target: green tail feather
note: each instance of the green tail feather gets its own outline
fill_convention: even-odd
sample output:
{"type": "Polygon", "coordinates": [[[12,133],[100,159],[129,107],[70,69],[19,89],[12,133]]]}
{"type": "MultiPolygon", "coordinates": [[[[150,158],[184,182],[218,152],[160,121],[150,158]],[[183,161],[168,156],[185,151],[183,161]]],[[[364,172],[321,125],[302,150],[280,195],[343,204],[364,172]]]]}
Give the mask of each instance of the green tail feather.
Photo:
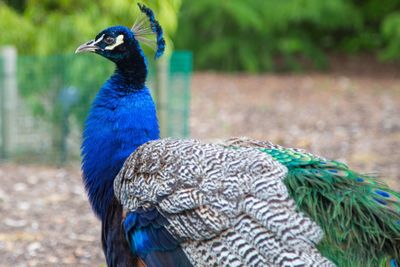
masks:
{"type": "Polygon", "coordinates": [[[269,149],[259,149],[267,153],[287,167],[289,171],[285,183],[300,209],[305,212],[322,227],[325,233],[324,239],[319,245],[319,249],[323,255],[329,258],[339,266],[390,266],[390,262],[400,262],[400,194],[390,189],[385,185],[366,175],[362,175],[349,169],[346,165],[338,162],[325,160],[296,150],[279,148],[269,149]]]}

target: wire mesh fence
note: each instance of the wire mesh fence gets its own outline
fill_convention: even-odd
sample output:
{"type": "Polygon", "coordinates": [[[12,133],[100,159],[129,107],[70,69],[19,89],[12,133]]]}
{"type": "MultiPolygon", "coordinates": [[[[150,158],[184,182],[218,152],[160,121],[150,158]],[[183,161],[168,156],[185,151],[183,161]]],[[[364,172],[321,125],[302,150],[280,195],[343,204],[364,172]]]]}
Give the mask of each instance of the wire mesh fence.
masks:
{"type": "MultiPolygon", "coordinates": [[[[101,58],[90,55],[77,56],[73,55],[41,56],[16,56],[14,49],[8,48],[2,50],[0,58],[0,121],[1,135],[0,142],[2,158],[45,162],[65,162],[72,159],[78,159],[81,140],[81,131],[83,123],[93,98],[103,83],[113,72],[113,65],[101,58]]],[[[162,136],[181,137],[187,137],[189,133],[190,80],[192,69],[192,59],[191,52],[173,52],[169,59],[162,61],[156,65],[150,61],[148,85],[156,101],[162,136]]]]}

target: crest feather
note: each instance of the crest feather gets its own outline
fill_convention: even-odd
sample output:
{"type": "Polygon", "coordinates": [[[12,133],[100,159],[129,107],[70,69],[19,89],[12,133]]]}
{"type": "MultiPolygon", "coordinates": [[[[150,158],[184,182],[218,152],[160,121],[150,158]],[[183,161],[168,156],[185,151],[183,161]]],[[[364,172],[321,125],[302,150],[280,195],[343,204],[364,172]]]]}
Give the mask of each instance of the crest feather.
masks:
{"type": "Polygon", "coordinates": [[[134,34],[136,39],[146,45],[150,47],[156,51],[155,58],[159,58],[164,52],[165,48],[165,41],[163,37],[163,31],[159,23],[155,18],[153,11],[149,8],[142,4],[138,4],[139,8],[147,17],[138,18],[135,22],[131,29],[134,34]],[[155,34],[156,38],[155,40],[148,38],[148,36],[155,34]],[[147,24],[149,21],[150,25],[147,24]]]}

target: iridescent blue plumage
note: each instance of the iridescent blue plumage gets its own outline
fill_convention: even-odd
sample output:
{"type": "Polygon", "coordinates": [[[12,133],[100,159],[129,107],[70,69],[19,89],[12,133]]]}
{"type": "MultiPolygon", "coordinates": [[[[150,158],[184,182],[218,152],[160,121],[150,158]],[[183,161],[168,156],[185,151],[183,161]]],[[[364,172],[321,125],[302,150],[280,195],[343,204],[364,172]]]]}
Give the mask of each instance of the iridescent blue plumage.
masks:
{"type": "MultiPolygon", "coordinates": [[[[164,228],[165,220],[156,210],[144,211],[128,214],[124,222],[122,208],[119,203],[115,201],[113,185],[114,179],[127,157],[141,145],[149,141],[159,139],[159,130],[155,106],[149,91],[145,84],[147,73],[147,63],[144,54],[134,33],[129,28],[122,26],[115,26],[106,29],[99,33],[95,39],[80,46],[76,52],[94,52],[110,60],[116,64],[115,73],[107,80],[98,93],[93,103],[84,127],[82,150],[82,161],[83,179],[92,208],[102,222],[102,233],[103,249],[109,266],[123,266],[135,264],[134,257],[140,257],[149,266],[186,266],[188,262],[177,241],[164,228]]],[[[151,10],[143,6],[139,7],[149,17],[150,23],[156,34],[158,47],[156,56],[163,54],[165,41],[162,37],[162,31],[151,10]]]]}
{"type": "Polygon", "coordinates": [[[145,211],[141,210],[133,213],[129,213],[124,221],[124,226],[126,237],[130,245],[132,253],[136,254],[148,264],[151,262],[151,266],[192,266],[183,252],[179,244],[180,242],[169,233],[164,226],[168,224],[167,220],[154,208],[145,211]]]}
{"type": "Polygon", "coordinates": [[[83,145],[82,146],[84,182],[93,208],[97,215],[102,218],[109,202],[114,195],[113,188],[113,182],[114,178],[122,166],[126,158],[139,146],[147,141],[159,138],[159,133],[154,104],[148,89],[145,87],[137,89],[132,85],[123,85],[118,81],[118,77],[113,76],[102,88],[93,103],[92,108],[85,125],[83,145]]]}

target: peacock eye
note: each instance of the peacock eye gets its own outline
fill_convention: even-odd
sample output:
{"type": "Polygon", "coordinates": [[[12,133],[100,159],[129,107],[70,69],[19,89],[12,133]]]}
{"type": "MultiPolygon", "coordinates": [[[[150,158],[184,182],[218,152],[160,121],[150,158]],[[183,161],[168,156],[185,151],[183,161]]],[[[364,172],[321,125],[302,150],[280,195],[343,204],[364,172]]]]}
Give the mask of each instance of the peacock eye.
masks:
{"type": "Polygon", "coordinates": [[[113,44],[115,39],[114,38],[109,36],[110,37],[106,37],[104,41],[107,45],[113,44]]]}

